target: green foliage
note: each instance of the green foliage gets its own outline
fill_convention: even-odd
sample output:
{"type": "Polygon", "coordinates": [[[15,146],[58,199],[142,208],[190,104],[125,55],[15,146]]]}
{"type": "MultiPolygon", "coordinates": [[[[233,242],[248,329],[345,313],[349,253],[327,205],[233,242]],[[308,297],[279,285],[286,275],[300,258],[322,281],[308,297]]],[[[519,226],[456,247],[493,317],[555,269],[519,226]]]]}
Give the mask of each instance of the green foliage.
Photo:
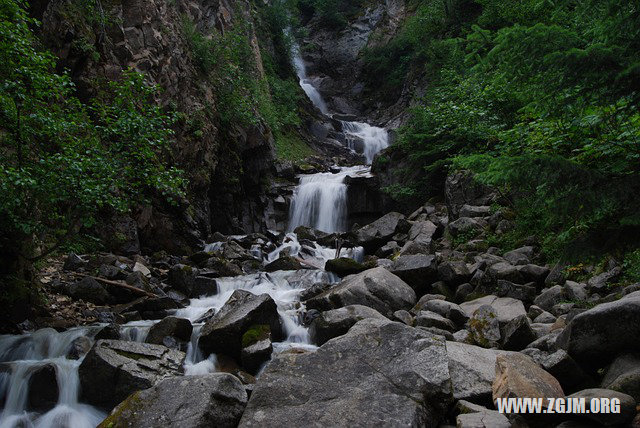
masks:
{"type": "Polygon", "coordinates": [[[100,210],[109,209],[123,212],[153,194],[161,194],[171,202],[182,195],[184,183],[180,171],[166,166],[162,159],[163,150],[172,138],[172,116],[163,112],[153,101],[156,89],[145,84],[142,75],[126,71],[121,80],[104,86],[101,94],[87,107],[74,98],[74,87],[68,75],[54,73],[55,61],[53,55],[38,48],[30,27],[38,24],[27,16],[21,4],[14,0],[0,0],[0,6],[0,118],[0,221],[3,240],[24,258],[33,258],[34,245],[25,243],[35,240],[53,248],[68,242],[80,229],[92,226],[100,210]]]}
{"type": "Polygon", "coordinates": [[[640,248],[635,250],[627,253],[623,261],[623,279],[628,282],[635,283],[640,282],[640,248]]]}
{"type": "Polygon", "coordinates": [[[314,154],[314,151],[297,135],[293,133],[277,133],[275,137],[276,152],[279,159],[294,161],[300,161],[314,154]]]}
{"type": "Polygon", "coordinates": [[[365,0],[298,0],[298,6],[303,15],[310,16],[317,15],[324,26],[330,29],[339,30],[347,26],[349,20],[359,13],[362,9],[365,0]]]}

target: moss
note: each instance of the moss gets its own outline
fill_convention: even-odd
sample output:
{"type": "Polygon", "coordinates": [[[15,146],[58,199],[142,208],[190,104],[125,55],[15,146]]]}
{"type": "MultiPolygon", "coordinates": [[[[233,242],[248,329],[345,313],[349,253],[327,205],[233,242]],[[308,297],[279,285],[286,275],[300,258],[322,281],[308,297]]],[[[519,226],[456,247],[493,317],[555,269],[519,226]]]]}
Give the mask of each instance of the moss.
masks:
{"type": "Polygon", "coordinates": [[[342,257],[336,259],[328,260],[325,265],[325,270],[336,273],[340,276],[344,276],[361,272],[369,268],[367,265],[359,263],[350,258],[342,257]]]}
{"type": "Polygon", "coordinates": [[[280,133],[275,136],[276,153],[278,158],[282,160],[299,161],[317,153],[303,141],[301,137],[293,133],[280,133]]]}
{"type": "Polygon", "coordinates": [[[133,414],[140,406],[141,397],[140,396],[141,391],[137,391],[132,394],[124,401],[114,409],[112,413],[107,416],[107,418],[98,425],[98,428],[112,428],[130,426],[129,416],[133,414]]]}
{"type": "Polygon", "coordinates": [[[267,339],[270,335],[271,331],[269,325],[261,324],[259,325],[253,325],[243,334],[242,339],[242,347],[244,348],[250,346],[255,343],[261,340],[267,339]]]}

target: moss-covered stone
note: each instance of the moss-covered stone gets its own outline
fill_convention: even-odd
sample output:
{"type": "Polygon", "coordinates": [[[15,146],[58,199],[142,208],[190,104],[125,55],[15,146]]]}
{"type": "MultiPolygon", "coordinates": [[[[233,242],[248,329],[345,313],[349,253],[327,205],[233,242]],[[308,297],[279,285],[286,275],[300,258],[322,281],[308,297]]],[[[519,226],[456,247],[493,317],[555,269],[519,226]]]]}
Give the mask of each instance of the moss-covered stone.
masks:
{"type": "Polygon", "coordinates": [[[368,265],[359,263],[353,259],[344,257],[341,257],[336,259],[328,260],[325,265],[325,271],[333,272],[342,277],[353,274],[359,273],[370,268],[368,265]]]}
{"type": "Polygon", "coordinates": [[[243,334],[242,339],[242,347],[245,348],[261,340],[266,339],[270,337],[271,331],[269,325],[261,324],[259,325],[253,325],[243,334]]]}

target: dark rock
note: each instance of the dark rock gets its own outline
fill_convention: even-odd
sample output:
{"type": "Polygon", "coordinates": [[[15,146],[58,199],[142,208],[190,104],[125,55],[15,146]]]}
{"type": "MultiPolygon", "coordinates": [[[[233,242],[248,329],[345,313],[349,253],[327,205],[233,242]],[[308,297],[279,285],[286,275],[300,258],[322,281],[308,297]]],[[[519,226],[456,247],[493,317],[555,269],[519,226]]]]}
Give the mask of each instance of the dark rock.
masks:
{"type": "Polygon", "coordinates": [[[94,339],[97,341],[102,339],[121,340],[120,329],[120,325],[113,323],[102,328],[96,335],[94,339]]]}
{"type": "Polygon", "coordinates": [[[516,265],[525,265],[530,264],[532,258],[534,254],[534,248],[530,246],[526,246],[508,252],[503,255],[503,258],[510,262],[511,264],[516,265]]]}
{"type": "Polygon", "coordinates": [[[257,373],[261,366],[270,359],[273,350],[271,338],[271,331],[269,325],[253,325],[243,335],[242,339],[241,364],[248,372],[253,374],[257,373]]]}
{"type": "Polygon", "coordinates": [[[32,373],[29,379],[29,383],[28,404],[30,409],[40,411],[45,411],[55,407],[58,400],[59,390],[55,366],[52,364],[46,364],[36,368],[32,373]]]}
{"type": "Polygon", "coordinates": [[[365,319],[354,325],[346,335],[331,340],[314,352],[295,353],[291,352],[279,353],[266,368],[256,385],[240,423],[240,427],[260,426],[265,427],[300,426],[312,421],[319,426],[436,426],[442,421],[448,408],[452,402],[451,385],[444,341],[437,336],[398,323],[380,319],[365,319]]]}
{"type": "Polygon", "coordinates": [[[379,257],[384,258],[391,256],[398,252],[399,252],[400,248],[399,244],[395,241],[390,241],[376,251],[376,255],[379,257]]]}
{"type": "Polygon", "coordinates": [[[418,313],[416,317],[415,324],[418,327],[431,327],[440,329],[451,332],[455,331],[456,328],[454,323],[450,320],[434,312],[423,310],[418,313]]]}
{"type": "Polygon", "coordinates": [[[312,285],[312,286],[308,288],[303,290],[299,295],[300,301],[304,302],[314,297],[327,290],[331,287],[331,283],[317,283],[312,285]]]}
{"type": "Polygon", "coordinates": [[[340,257],[340,258],[328,260],[325,264],[325,270],[327,271],[336,273],[337,275],[341,277],[362,272],[371,267],[364,264],[359,263],[351,258],[345,257],[340,257]]]}
{"type": "Polygon", "coordinates": [[[93,342],[87,336],[82,336],[75,339],[71,344],[71,346],[67,354],[67,358],[70,359],[77,360],[85,356],[90,350],[93,344],[93,342]]]}
{"type": "Polygon", "coordinates": [[[114,409],[108,417],[100,424],[98,428],[125,427],[150,428],[161,427],[173,428],[192,427],[216,427],[227,428],[236,427],[244,410],[247,400],[247,395],[242,384],[235,376],[224,373],[215,373],[206,375],[169,378],[161,381],[148,389],[134,393],[114,409]]]}
{"type": "Polygon", "coordinates": [[[90,277],[86,277],[81,280],[69,286],[68,291],[69,296],[75,299],[82,300],[99,305],[103,305],[112,301],[112,297],[102,284],[90,277]]]}
{"type": "Polygon", "coordinates": [[[550,272],[549,268],[532,264],[527,264],[522,266],[518,266],[518,270],[522,277],[525,282],[535,282],[539,286],[543,285],[550,272]]]}
{"type": "Polygon", "coordinates": [[[396,212],[392,212],[387,214],[375,221],[361,228],[356,231],[356,237],[358,245],[363,246],[368,253],[373,253],[380,247],[386,243],[395,233],[399,220],[404,219],[404,215],[396,212]]]}
{"type": "Polygon", "coordinates": [[[83,259],[75,253],[70,253],[65,260],[63,267],[64,270],[69,271],[74,271],[82,269],[87,266],[88,262],[83,259]]]}
{"type": "Polygon", "coordinates": [[[163,339],[168,336],[183,342],[187,342],[190,340],[193,329],[191,323],[188,319],[173,317],[175,316],[170,316],[163,319],[151,327],[145,341],[146,343],[157,344],[163,344],[163,339]]]}
{"type": "Polygon", "coordinates": [[[492,265],[486,269],[484,282],[488,282],[496,284],[498,280],[504,280],[519,284],[523,284],[523,279],[519,269],[509,263],[505,262],[499,262],[492,265]]]}
{"type": "Polygon", "coordinates": [[[554,352],[547,352],[534,348],[527,348],[521,352],[531,357],[547,371],[555,377],[561,384],[565,392],[572,392],[586,387],[593,386],[593,379],[583,371],[577,363],[563,350],[558,350],[554,352]]]}
{"type": "Polygon", "coordinates": [[[618,356],[608,368],[601,384],[601,387],[621,392],[632,396],[636,401],[640,403],[640,354],[627,353],[618,356]]]}
{"type": "Polygon", "coordinates": [[[526,315],[520,315],[507,323],[502,329],[502,344],[504,350],[518,351],[525,348],[536,339],[536,335],[529,324],[529,320],[526,315]]]}
{"type": "Polygon", "coordinates": [[[606,389],[596,388],[579,391],[570,395],[569,398],[584,398],[587,404],[594,398],[605,398],[610,400],[614,398],[618,399],[620,403],[619,408],[619,412],[598,413],[592,412],[585,414],[585,416],[605,426],[620,425],[628,423],[632,421],[636,415],[636,402],[634,398],[626,394],[619,392],[606,389]]]}
{"type": "Polygon", "coordinates": [[[563,287],[559,285],[557,285],[543,291],[539,296],[535,298],[534,303],[541,308],[547,311],[551,311],[554,306],[559,303],[566,299],[563,287]]]}
{"type": "Polygon", "coordinates": [[[636,352],[640,351],[640,292],[634,292],[614,302],[601,304],[576,316],[571,321],[558,338],[557,343],[558,348],[566,350],[579,363],[595,370],[600,368],[617,355],[627,351],[636,352]]]}
{"type": "Polygon", "coordinates": [[[169,349],[163,346],[126,341],[108,340],[98,340],[80,365],[79,372],[82,394],[82,399],[89,403],[106,408],[111,408],[122,401],[133,392],[151,387],[160,380],[164,378],[179,375],[185,356],[182,352],[169,349]]]}
{"type": "Polygon", "coordinates": [[[457,302],[462,302],[466,300],[470,294],[474,292],[474,287],[469,283],[464,283],[466,284],[462,284],[456,288],[454,299],[457,302]]]}
{"type": "Polygon", "coordinates": [[[422,310],[432,311],[450,320],[459,328],[463,327],[469,319],[469,316],[461,309],[459,305],[440,299],[434,299],[425,302],[422,306],[422,310]]]}
{"type": "Polygon", "coordinates": [[[595,291],[599,291],[605,289],[607,285],[615,281],[621,275],[622,271],[621,267],[616,267],[606,272],[604,272],[596,276],[589,279],[587,283],[587,287],[591,290],[595,291]]]}
{"type": "Polygon", "coordinates": [[[306,302],[306,306],[311,309],[328,310],[349,305],[359,304],[373,308],[384,315],[389,317],[397,310],[411,308],[417,299],[414,290],[398,277],[380,266],[346,278],[339,284],[332,287],[306,302]]]}
{"type": "Polygon", "coordinates": [[[268,272],[272,272],[282,270],[297,270],[304,269],[304,266],[295,258],[291,256],[282,256],[270,263],[265,266],[265,270],[268,272]]]}
{"type": "Polygon", "coordinates": [[[430,284],[437,279],[437,264],[435,256],[423,255],[402,255],[397,257],[391,266],[388,270],[395,275],[396,275],[408,284],[420,294],[425,291],[430,284]]]}
{"type": "Polygon", "coordinates": [[[255,325],[269,325],[272,340],[279,341],[282,337],[282,330],[276,304],[268,294],[256,295],[243,290],[236,290],[218,313],[202,327],[199,343],[200,348],[206,353],[222,353],[240,361],[243,336],[249,328],[255,325]]]}
{"type": "Polygon", "coordinates": [[[456,220],[448,224],[448,228],[449,232],[453,238],[469,238],[466,240],[470,240],[479,234],[483,229],[480,223],[475,219],[468,217],[461,217],[456,220]]]}
{"type": "Polygon", "coordinates": [[[387,319],[375,309],[360,305],[350,305],[344,307],[323,312],[313,320],[309,329],[311,340],[319,346],[331,339],[346,334],[353,325],[362,320],[368,318],[374,318],[387,319]]]}
{"type": "Polygon", "coordinates": [[[456,286],[466,282],[470,279],[471,275],[465,262],[461,261],[447,261],[439,264],[437,271],[438,271],[438,278],[443,281],[448,285],[452,286],[456,286]]]}
{"type": "Polygon", "coordinates": [[[568,300],[579,301],[585,301],[589,298],[586,289],[586,285],[571,281],[566,281],[564,287],[564,294],[568,300]]]}
{"type": "Polygon", "coordinates": [[[524,284],[516,284],[512,282],[504,280],[498,280],[497,283],[495,294],[500,297],[508,297],[516,299],[528,304],[531,304],[534,300],[536,296],[536,288],[534,283],[524,284]]]}
{"type": "Polygon", "coordinates": [[[494,197],[491,189],[475,181],[470,173],[466,172],[456,172],[447,176],[445,183],[445,196],[448,209],[453,218],[457,218],[463,205],[482,206],[490,205],[494,197]]]}
{"type": "MultiPolygon", "coordinates": [[[[427,254],[431,252],[433,248],[433,240],[437,237],[438,227],[432,222],[427,220],[425,221],[417,221],[411,226],[408,232],[408,240],[413,243],[414,246],[419,249],[419,254],[427,254]]],[[[405,246],[402,251],[403,254],[416,254],[413,252],[409,252],[407,247],[405,246]]]]}
{"type": "Polygon", "coordinates": [[[466,204],[461,207],[459,213],[460,217],[485,217],[490,215],[491,207],[489,206],[474,206],[466,204]]]}

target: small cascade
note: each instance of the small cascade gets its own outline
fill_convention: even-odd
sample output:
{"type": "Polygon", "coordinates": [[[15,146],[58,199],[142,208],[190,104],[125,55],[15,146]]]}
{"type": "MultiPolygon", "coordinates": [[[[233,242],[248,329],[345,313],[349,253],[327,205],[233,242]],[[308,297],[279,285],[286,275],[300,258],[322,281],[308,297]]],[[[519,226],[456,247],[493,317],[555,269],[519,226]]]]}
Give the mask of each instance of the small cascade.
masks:
{"type": "Polygon", "coordinates": [[[301,55],[299,46],[295,43],[292,47],[292,56],[295,70],[299,79],[299,83],[301,87],[311,101],[313,105],[317,108],[324,114],[329,114],[328,107],[317,89],[313,85],[308,78],[305,65],[301,55]]]}
{"type": "Polygon", "coordinates": [[[372,164],[375,155],[388,146],[388,132],[382,128],[372,126],[366,123],[342,121],[343,131],[345,134],[348,147],[356,152],[364,154],[368,165],[372,164]]]}

